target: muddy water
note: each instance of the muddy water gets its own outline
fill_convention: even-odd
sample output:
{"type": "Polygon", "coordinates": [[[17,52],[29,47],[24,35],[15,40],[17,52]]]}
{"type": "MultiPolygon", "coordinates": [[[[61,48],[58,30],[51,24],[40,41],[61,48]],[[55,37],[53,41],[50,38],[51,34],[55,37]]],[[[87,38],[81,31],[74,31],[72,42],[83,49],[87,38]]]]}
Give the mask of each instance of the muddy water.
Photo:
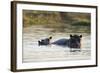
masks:
{"type": "Polygon", "coordinates": [[[76,60],[86,60],[91,58],[91,41],[90,34],[84,33],[74,33],[70,32],[72,33],[60,32],[50,32],[53,30],[50,28],[45,28],[41,26],[33,26],[29,27],[25,27],[23,30],[23,62],[41,62],[50,61],[54,61],[73,60],[73,61],[76,60]],[[80,34],[78,35],[82,34],[83,35],[82,40],[82,44],[80,52],[79,49],[72,49],[77,51],[71,52],[70,53],[70,48],[68,47],[64,47],[55,45],[43,46],[38,46],[38,40],[43,39],[41,38],[46,38],[50,36],[52,36],[53,37],[51,41],[52,42],[61,38],[64,38],[69,39],[69,35],[72,34],[80,34]]]}

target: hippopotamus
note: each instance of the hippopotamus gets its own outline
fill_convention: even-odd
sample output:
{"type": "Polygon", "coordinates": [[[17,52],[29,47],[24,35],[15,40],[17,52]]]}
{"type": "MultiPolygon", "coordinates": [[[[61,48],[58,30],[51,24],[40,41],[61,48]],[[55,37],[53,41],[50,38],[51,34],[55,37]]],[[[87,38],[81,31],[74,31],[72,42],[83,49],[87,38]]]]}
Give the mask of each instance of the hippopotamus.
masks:
{"type": "Polygon", "coordinates": [[[63,38],[65,39],[61,38],[63,39],[59,39],[53,42],[51,42],[49,41],[53,38],[52,37],[46,38],[39,41],[38,40],[38,45],[51,45],[49,44],[53,45],[51,44],[56,45],[65,47],[76,48],[81,48],[81,41],[82,35],[70,35],[70,38],[68,39],[63,38]]]}
{"type": "Polygon", "coordinates": [[[70,38],[68,39],[60,39],[51,43],[52,44],[54,44],[60,46],[66,46],[72,48],[81,48],[81,41],[82,35],[78,36],[80,35],[70,35],[70,38]]]}
{"type": "Polygon", "coordinates": [[[38,41],[38,45],[40,46],[41,45],[49,45],[50,43],[51,38],[52,39],[51,35],[49,38],[42,39],[38,41]]]}

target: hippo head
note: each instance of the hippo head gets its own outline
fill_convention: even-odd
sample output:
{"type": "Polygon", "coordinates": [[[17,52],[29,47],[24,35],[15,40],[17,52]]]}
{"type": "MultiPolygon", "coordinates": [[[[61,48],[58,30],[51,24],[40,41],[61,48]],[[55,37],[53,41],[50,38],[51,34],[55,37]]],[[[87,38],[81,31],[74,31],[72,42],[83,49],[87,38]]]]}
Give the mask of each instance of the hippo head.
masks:
{"type": "Polygon", "coordinates": [[[38,45],[49,45],[50,44],[50,40],[53,38],[51,37],[47,38],[46,38],[38,41],[38,45]]]}
{"type": "Polygon", "coordinates": [[[81,48],[81,41],[82,35],[70,35],[70,48],[81,48]]]}

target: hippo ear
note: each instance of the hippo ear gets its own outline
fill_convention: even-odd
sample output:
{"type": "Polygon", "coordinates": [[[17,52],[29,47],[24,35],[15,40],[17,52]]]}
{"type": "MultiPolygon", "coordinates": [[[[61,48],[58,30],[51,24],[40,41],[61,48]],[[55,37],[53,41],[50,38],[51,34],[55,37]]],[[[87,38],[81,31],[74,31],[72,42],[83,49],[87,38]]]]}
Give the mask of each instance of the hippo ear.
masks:
{"type": "Polygon", "coordinates": [[[82,38],[82,35],[80,35],[80,38],[82,38]]]}
{"type": "Polygon", "coordinates": [[[71,33],[70,36],[71,37],[72,37],[71,33]]]}
{"type": "Polygon", "coordinates": [[[40,43],[40,41],[37,42],[40,43]]]}
{"type": "Polygon", "coordinates": [[[52,39],[52,36],[50,36],[49,39],[52,39]]]}

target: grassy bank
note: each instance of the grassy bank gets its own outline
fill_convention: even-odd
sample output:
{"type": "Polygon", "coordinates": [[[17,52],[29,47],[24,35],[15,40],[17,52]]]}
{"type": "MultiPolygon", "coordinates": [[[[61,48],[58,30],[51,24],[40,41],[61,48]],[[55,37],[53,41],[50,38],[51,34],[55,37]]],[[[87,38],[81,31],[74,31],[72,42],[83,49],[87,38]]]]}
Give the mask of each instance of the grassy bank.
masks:
{"type": "Polygon", "coordinates": [[[34,25],[41,25],[47,28],[53,28],[53,31],[62,31],[62,32],[66,30],[64,29],[67,29],[75,31],[86,32],[90,32],[91,21],[91,17],[89,13],[82,13],[68,12],[61,12],[47,11],[39,11],[27,10],[23,10],[23,27],[26,27],[34,25]]]}

